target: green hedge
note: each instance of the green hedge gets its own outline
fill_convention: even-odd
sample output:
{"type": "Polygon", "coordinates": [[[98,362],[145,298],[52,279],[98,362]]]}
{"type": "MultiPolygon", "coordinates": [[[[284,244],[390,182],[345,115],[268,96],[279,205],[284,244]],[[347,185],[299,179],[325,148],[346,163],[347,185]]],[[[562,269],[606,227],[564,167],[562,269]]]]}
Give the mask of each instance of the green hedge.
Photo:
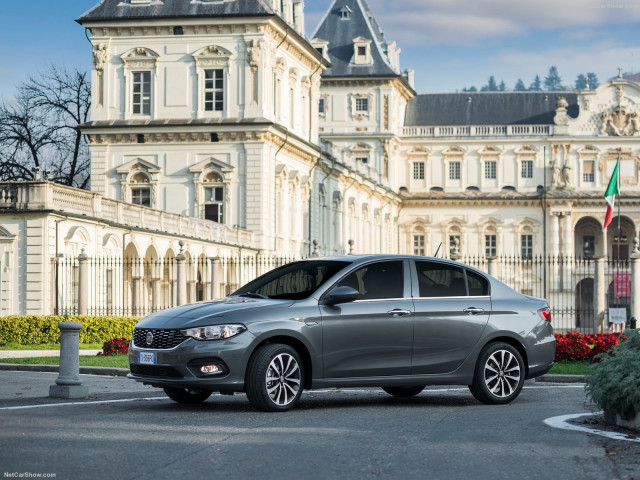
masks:
{"type": "Polygon", "coordinates": [[[14,316],[0,317],[0,346],[13,342],[23,345],[34,345],[46,343],[59,343],[60,339],[59,323],[65,321],[74,321],[83,325],[80,335],[80,343],[101,343],[119,337],[131,338],[134,327],[140,318],[136,317],[126,317],[106,316],[102,317],[84,316],[38,316],[34,315],[28,316],[14,316]]]}

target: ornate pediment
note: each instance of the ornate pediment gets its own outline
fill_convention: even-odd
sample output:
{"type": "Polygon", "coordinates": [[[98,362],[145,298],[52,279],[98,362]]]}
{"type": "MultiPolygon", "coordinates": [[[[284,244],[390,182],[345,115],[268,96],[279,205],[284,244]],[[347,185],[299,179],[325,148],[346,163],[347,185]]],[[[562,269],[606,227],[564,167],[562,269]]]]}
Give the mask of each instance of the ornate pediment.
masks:
{"type": "Polygon", "coordinates": [[[159,55],[154,51],[145,47],[137,47],[128,51],[120,57],[128,68],[154,68],[159,55]]]}
{"type": "Polygon", "coordinates": [[[225,67],[228,65],[229,61],[233,54],[228,50],[222,47],[214,45],[210,45],[196,51],[192,56],[196,62],[197,66],[202,68],[207,67],[225,67]]]}
{"type": "Polygon", "coordinates": [[[604,112],[601,116],[602,122],[601,133],[606,135],[615,136],[632,136],[640,134],[640,118],[637,113],[628,111],[628,109],[622,105],[618,105],[610,112],[604,112]]]}

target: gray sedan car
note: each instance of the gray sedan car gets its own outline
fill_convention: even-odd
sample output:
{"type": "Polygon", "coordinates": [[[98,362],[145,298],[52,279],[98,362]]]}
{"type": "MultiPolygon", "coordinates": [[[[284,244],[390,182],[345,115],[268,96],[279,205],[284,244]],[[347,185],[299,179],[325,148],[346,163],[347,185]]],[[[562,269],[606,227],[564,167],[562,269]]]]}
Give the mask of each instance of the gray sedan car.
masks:
{"type": "Polygon", "coordinates": [[[380,387],[392,396],[407,397],[417,395],[428,385],[467,385],[476,399],[487,404],[506,404],[518,397],[525,380],[546,373],[554,363],[555,343],[547,301],[521,294],[482,271],[460,263],[429,257],[384,255],[367,255],[309,259],[288,264],[261,276],[224,299],[193,304],[151,314],[136,324],[129,354],[130,378],[163,389],[173,401],[198,404],[215,392],[226,394],[245,392],[250,402],[261,411],[286,411],[296,404],[304,389],[335,387],[380,387]]]}

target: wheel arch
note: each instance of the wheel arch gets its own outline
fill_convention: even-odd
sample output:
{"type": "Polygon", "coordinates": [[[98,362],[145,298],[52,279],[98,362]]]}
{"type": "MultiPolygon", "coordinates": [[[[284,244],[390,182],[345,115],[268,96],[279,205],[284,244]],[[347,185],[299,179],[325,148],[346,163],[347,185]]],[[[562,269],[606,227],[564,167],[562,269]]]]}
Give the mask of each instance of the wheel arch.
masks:
{"type": "Polygon", "coordinates": [[[499,336],[492,338],[483,345],[481,352],[489,345],[495,343],[506,343],[510,345],[516,349],[520,354],[523,360],[525,368],[525,379],[528,378],[529,372],[529,367],[528,356],[525,348],[522,342],[512,337],[508,336],[499,336]]]}
{"type": "Polygon", "coordinates": [[[294,349],[300,356],[303,365],[304,375],[304,389],[310,389],[312,384],[312,369],[313,365],[309,351],[305,344],[297,338],[285,335],[277,335],[262,340],[257,344],[255,346],[251,354],[252,356],[261,346],[272,344],[282,344],[287,345],[294,349]]]}

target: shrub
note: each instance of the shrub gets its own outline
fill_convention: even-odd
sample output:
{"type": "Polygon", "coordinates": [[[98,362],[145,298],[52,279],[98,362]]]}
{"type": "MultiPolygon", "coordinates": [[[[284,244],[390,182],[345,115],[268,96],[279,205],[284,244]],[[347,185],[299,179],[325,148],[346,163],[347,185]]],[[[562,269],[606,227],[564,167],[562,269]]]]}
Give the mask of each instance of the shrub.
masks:
{"type": "Polygon", "coordinates": [[[586,391],[589,397],[601,408],[609,414],[618,414],[625,420],[633,419],[640,411],[640,334],[637,330],[633,330],[628,334],[628,338],[617,345],[609,352],[602,353],[597,357],[599,361],[591,366],[586,377],[586,391]]]}
{"type": "Polygon", "coordinates": [[[114,338],[131,338],[134,327],[140,318],[135,317],[124,317],[106,316],[102,317],[80,316],[38,316],[34,315],[20,316],[10,316],[0,317],[0,346],[13,342],[23,345],[35,345],[45,343],[59,343],[60,339],[59,323],[65,321],[74,321],[82,324],[83,328],[80,332],[80,343],[101,343],[114,338]]]}
{"type": "Polygon", "coordinates": [[[616,333],[612,333],[590,334],[584,335],[577,332],[569,332],[565,335],[559,334],[554,334],[556,341],[556,348],[555,361],[598,361],[597,355],[608,351],[614,346],[620,343],[621,339],[627,338],[616,333]]]}
{"type": "Polygon", "coordinates": [[[103,343],[103,350],[96,355],[100,356],[109,356],[117,354],[127,354],[129,350],[130,339],[122,338],[114,338],[110,340],[103,343]]]}

